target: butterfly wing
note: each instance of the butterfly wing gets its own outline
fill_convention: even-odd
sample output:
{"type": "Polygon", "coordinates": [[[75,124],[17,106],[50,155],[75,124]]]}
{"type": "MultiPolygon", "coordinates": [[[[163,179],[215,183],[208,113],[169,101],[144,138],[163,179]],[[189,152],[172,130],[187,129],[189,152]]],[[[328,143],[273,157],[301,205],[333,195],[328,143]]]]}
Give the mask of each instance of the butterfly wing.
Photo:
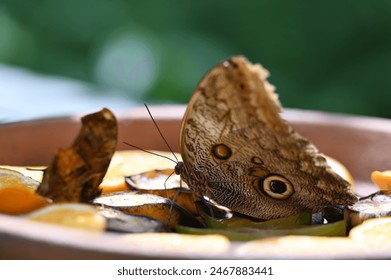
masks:
{"type": "Polygon", "coordinates": [[[262,219],[267,219],[290,215],[305,210],[316,211],[328,206],[352,203],[356,198],[348,191],[349,185],[329,168],[324,158],[310,142],[292,130],[288,123],[279,116],[281,108],[273,86],[266,81],[268,73],[262,66],[249,63],[244,57],[236,56],[225,61],[216,66],[201,80],[189,102],[182,124],[181,133],[181,153],[184,163],[183,179],[197,194],[208,197],[236,212],[262,219]]]}

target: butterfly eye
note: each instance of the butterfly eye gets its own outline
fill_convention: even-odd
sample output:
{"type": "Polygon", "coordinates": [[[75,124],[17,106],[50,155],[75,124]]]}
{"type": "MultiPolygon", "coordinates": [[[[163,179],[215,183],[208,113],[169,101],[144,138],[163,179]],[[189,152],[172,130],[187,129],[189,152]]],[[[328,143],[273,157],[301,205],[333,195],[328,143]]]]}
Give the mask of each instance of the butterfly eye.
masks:
{"type": "Polygon", "coordinates": [[[262,191],[272,198],[280,200],[283,200],[289,198],[294,192],[293,186],[292,185],[288,180],[281,176],[277,175],[273,175],[259,181],[259,186],[262,191]]]}

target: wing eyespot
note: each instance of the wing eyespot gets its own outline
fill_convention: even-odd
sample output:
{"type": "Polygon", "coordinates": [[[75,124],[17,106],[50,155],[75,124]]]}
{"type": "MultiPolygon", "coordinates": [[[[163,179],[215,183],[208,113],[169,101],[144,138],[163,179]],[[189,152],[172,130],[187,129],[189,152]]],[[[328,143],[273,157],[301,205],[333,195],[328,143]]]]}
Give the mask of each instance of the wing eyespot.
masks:
{"type": "Polygon", "coordinates": [[[271,175],[267,177],[262,179],[258,179],[258,189],[263,193],[274,199],[279,200],[284,200],[289,198],[295,191],[292,184],[291,184],[289,180],[288,180],[282,176],[278,175],[271,175]]]}
{"type": "Polygon", "coordinates": [[[221,143],[214,145],[212,148],[212,155],[216,158],[222,160],[226,160],[231,157],[232,153],[232,150],[226,145],[222,143],[221,143]]]}

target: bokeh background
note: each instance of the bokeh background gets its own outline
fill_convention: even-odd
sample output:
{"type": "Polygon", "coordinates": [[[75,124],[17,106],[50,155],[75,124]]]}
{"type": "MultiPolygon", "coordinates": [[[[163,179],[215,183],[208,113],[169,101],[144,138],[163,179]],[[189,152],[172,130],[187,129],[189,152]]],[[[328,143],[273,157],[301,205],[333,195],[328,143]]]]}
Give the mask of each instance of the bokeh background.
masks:
{"type": "Polygon", "coordinates": [[[384,117],[391,118],[391,0],[343,0],[315,1],[309,0],[285,1],[281,0],[237,1],[197,1],[175,0],[168,1],[84,0],[0,0],[0,121],[5,121],[86,110],[91,107],[105,105],[121,108],[136,105],[143,102],[154,103],[186,103],[198,82],[208,69],[224,58],[236,54],[243,54],[254,62],[259,62],[271,72],[270,80],[276,87],[284,106],[288,107],[384,117]]]}

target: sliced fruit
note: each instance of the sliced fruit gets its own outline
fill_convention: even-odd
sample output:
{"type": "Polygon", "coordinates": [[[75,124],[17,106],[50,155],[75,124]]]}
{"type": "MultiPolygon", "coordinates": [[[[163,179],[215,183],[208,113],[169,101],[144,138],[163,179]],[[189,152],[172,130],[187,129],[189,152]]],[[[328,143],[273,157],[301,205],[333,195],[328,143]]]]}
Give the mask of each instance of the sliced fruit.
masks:
{"type": "Polygon", "coordinates": [[[356,241],[366,243],[372,245],[376,245],[380,247],[388,246],[391,250],[391,217],[385,217],[383,218],[371,219],[367,220],[360,225],[354,228],[350,232],[349,237],[356,241]]]}
{"type": "Polygon", "coordinates": [[[194,201],[194,195],[193,193],[184,182],[180,183],[180,177],[174,173],[174,169],[164,169],[162,170],[155,170],[149,171],[126,177],[125,180],[127,185],[129,189],[136,191],[139,193],[143,193],[156,195],[167,198],[174,201],[177,204],[184,208],[192,214],[195,215],[199,215],[194,201]]]}
{"type": "Polygon", "coordinates": [[[391,170],[386,170],[388,171],[373,171],[371,174],[371,180],[382,190],[391,190],[391,170]]]}
{"type": "Polygon", "coordinates": [[[45,166],[18,166],[2,165],[1,167],[0,165],[0,169],[5,169],[14,170],[19,172],[26,176],[31,178],[39,182],[43,181],[42,180],[44,171],[46,168],[45,166]]]}
{"type": "Polygon", "coordinates": [[[131,189],[140,190],[155,190],[160,189],[158,190],[175,189],[181,187],[184,189],[188,189],[188,186],[184,182],[180,182],[180,176],[176,175],[174,169],[170,168],[171,169],[155,169],[129,176],[125,178],[126,182],[131,189]]]}
{"type": "Polygon", "coordinates": [[[348,230],[362,223],[368,219],[391,216],[391,190],[385,190],[383,191],[379,191],[375,193],[365,197],[360,198],[356,203],[350,206],[346,206],[344,212],[344,217],[347,224],[348,230]]]}
{"type": "Polygon", "coordinates": [[[176,204],[182,207],[188,211],[190,213],[197,216],[198,212],[194,201],[193,193],[187,189],[183,189],[175,188],[176,189],[158,190],[160,189],[152,190],[138,190],[137,193],[142,194],[147,194],[156,195],[162,197],[167,198],[171,200],[176,204]]]}
{"type": "MultiPolygon", "coordinates": [[[[107,172],[100,186],[103,193],[126,190],[128,189],[125,182],[125,177],[156,169],[173,168],[174,164],[171,161],[161,157],[141,151],[135,150],[130,150],[128,151],[116,151],[112,159],[107,172]]],[[[167,152],[156,151],[156,153],[174,159],[172,154],[167,152]]],[[[180,158],[179,154],[175,155],[180,158]]]]}
{"type": "Polygon", "coordinates": [[[94,207],[90,205],[79,203],[56,203],[58,204],[53,204],[40,209],[26,215],[24,217],[31,220],[49,223],[57,224],[69,227],[84,229],[95,231],[104,231],[106,227],[106,220],[103,216],[99,214],[98,210],[94,207]]]}
{"type": "Polygon", "coordinates": [[[0,213],[15,215],[24,214],[48,205],[49,201],[35,192],[39,184],[39,182],[16,171],[8,169],[0,168],[0,213]]]}
{"type": "Polygon", "coordinates": [[[18,171],[4,168],[0,168],[0,188],[5,187],[7,187],[13,185],[23,185],[35,191],[37,188],[39,184],[39,182],[29,177],[24,175],[18,171]]]}
{"type": "Polygon", "coordinates": [[[130,233],[160,232],[164,231],[165,228],[162,222],[145,216],[134,215],[130,215],[123,212],[110,207],[99,207],[98,209],[100,214],[106,218],[107,222],[107,230],[110,231],[130,233]]]}
{"type": "Polygon", "coordinates": [[[137,194],[136,192],[128,191],[108,193],[97,198],[92,202],[96,205],[108,206],[129,214],[145,216],[161,221],[170,228],[173,228],[180,224],[194,226],[202,226],[200,222],[187,211],[170,200],[162,197],[150,194],[137,194]]]}

